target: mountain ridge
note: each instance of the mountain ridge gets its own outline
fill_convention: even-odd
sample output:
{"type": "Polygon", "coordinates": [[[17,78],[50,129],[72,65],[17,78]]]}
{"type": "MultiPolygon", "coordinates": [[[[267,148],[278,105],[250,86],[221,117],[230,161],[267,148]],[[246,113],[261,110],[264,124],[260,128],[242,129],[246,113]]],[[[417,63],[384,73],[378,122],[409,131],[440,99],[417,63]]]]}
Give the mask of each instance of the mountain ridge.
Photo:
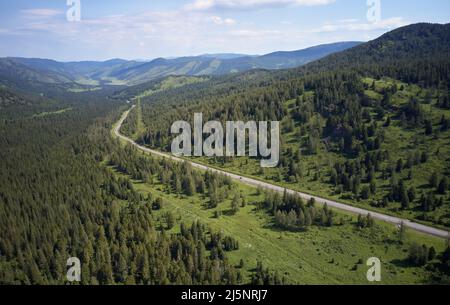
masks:
{"type": "Polygon", "coordinates": [[[173,59],[159,58],[147,62],[128,60],[117,58],[104,61],[80,61],[60,62],[49,59],[10,57],[0,58],[0,78],[8,78],[9,70],[16,71],[15,75],[23,75],[20,79],[21,84],[31,81],[39,81],[38,73],[43,73],[43,77],[40,82],[47,84],[73,83],[80,85],[93,85],[110,84],[116,82],[123,84],[137,84],[163,77],[174,75],[200,76],[207,75],[221,75],[257,69],[266,69],[270,70],[292,68],[311,62],[324,56],[350,48],[360,44],[360,42],[341,42],[316,46],[300,50],[275,52],[259,56],[228,53],[208,54],[197,56],[186,56],[173,59]]]}

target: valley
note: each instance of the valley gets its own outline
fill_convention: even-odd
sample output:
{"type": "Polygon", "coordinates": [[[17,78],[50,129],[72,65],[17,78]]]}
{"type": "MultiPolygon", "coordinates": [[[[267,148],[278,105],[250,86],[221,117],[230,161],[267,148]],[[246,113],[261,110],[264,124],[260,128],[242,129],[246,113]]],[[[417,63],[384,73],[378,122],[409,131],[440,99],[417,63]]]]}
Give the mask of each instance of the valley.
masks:
{"type": "MultiPolygon", "coordinates": [[[[397,227],[384,222],[402,223],[400,219],[392,219],[376,213],[370,215],[380,220],[374,228],[363,230],[356,229],[355,223],[357,214],[367,215],[367,211],[344,208],[336,202],[339,211],[336,216],[343,224],[330,228],[313,228],[303,232],[288,232],[278,229],[268,215],[258,207],[263,198],[261,189],[273,190],[282,193],[284,190],[259,181],[217,170],[193,163],[189,164],[202,172],[206,170],[228,176],[237,182],[233,193],[238,193],[246,202],[235,215],[226,211],[232,204],[231,198],[225,200],[215,209],[208,208],[208,200],[203,195],[189,196],[175,194],[165,185],[150,177],[151,183],[133,179],[134,188],[145,197],[162,198],[164,205],[155,217],[164,224],[164,213],[172,213],[179,222],[201,221],[228,235],[235,236],[241,245],[238,251],[230,255],[230,261],[237,266],[243,261],[245,266],[254,266],[259,262],[282,275],[292,284],[344,284],[360,284],[365,281],[366,271],[364,266],[365,260],[372,256],[381,257],[383,264],[383,270],[387,270],[389,274],[383,273],[383,283],[419,283],[429,275],[416,268],[402,268],[400,261],[408,247],[402,242],[394,241],[398,238],[397,227]],[[273,259],[282,256],[283,260],[273,259]]],[[[423,242],[438,249],[442,247],[442,239],[430,237],[414,231],[418,230],[443,238],[448,236],[447,232],[419,226],[418,228],[405,221],[405,226],[414,228],[408,231],[405,243],[423,242]]],[[[120,135],[120,127],[129,112],[125,113],[114,129],[114,134],[146,153],[180,162],[186,162],[178,158],[138,146],[130,139],[120,135]]],[[[243,277],[250,280],[252,274],[247,267],[243,277]]],[[[171,231],[176,234],[180,231],[176,225],[171,231]]],[[[316,198],[317,204],[322,204],[322,199],[316,198]]],[[[332,202],[326,201],[330,207],[335,207],[332,202]]],[[[311,197],[303,194],[306,201],[311,197]]]]}
{"type": "Polygon", "coordinates": [[[259,69],[267,69],[272,70],[298,67],[333,53],[357,46],[361,42],[341,42],[290,52],[279,52],[258,56],[227,56],[223,54],[216,54],[168,59],[160,58],[148,61],[141,61],[114,59],[102,62],[91,61],[69,62],[62,62],[33,58],[0,58],[0,84],[7,84],[21,89],[26,85],[45,91],[45,84],[49,84],[71,92],[77,92],[97,90],[101,87],[113,86],[136,85],[171,76],[206,76],[223,75],[259,69]],[[15,81],[18,74],[21,78],[20,83],[15,81]]]}
{"type": "MultiPolygon", "coordinates": [[[[352,42],[327,44],[292,52],[276,52],[261,56],[223,53],[143,61],[124,60],[59,62],[45,59],[10,57],[0,59],[0,254],[0,284],[29,285],[420,285],[450,284],[450,190],[448,180],[450,176],[450,24],[418,23],[394,29],[366,43],[352,42]],[[276,122],[280,132],[279,161],[275,167],[261,167],[264,158],[260,147],[256,153],[247,143],[238,157],[218,153],[207,156],[173,155],[171,125],[178,120],[194,127],[195,114],[201,114],[203,122],[216,121],[226,129],[226,122],[276,122]],[[81,281],[73,284],[67,276],[67,257],[81,261],[81,281]],[[381,281],[372,281],[367,273],[374,258],[381,262],[381,281]]],[[[195,135],[185,133],[184,144],[207,141],[209,133],[196,131],[195,135]]]]}
{"type": "MultiPolygon", "coordinates": [[[[170,126],[158,117],[161,112],[171,121],[191,120],[187,113],[203,112],[205,119],[218,119],[222,121],[254,119],[280,120],[282,132],[280,166],[272,169],[259,168],[259,158],[231,158],[225,157],[195,158],[194,161],[213,167],[324,198],[343,202],[361,208],[403,218],[444,229],[448,228],[448,197],[445,192],[438,192],[439,184],[448,185],[449,160],[448,97],[448,82],[436,79],[437,87],[429,88],[424,84],[428,81],[410,82],[400,80],[407,77],[394,71],[383,77],[369,77],[371,73],[379,74],[379,70],[391,66],[391,58],[386,56],[385,63],[379,62],[374,73],[369,63],[365,72],[317,72],[308,78],[301,75],[316,70],[319,63],[323,65],[339,63],[337,56],[346,63],[349,56],[373,45],[375,50],[385,40],[390,41],[395,34],[390,33],[377,40],[300,68],[291,74],[259,74],[259,79],[248,73],[238,78],[242,87],[233,79],[225,80],[218,85],[210,86],[208,82],[185,86],[183,91],[179,88],[148,96],[141,101],[145,132],[134,138],[139,144],[164,151],[170,151],[170,126]],[[263,79],[280,76],[280,80],[266,84],[263,79]]],[[[361,63],[353,62],[355,69],[364,69],[361,63]]],[[[370,62],[373,55],[368,55],[361,62],[370,62]]],[[[410,53],[411,60],[422,60],[410,53]]],[[[435,56],[436,64],[440,65],[440,56],[435,56]]],[[[406,66],[412,68],[411,63],[404,62],[406,66]]],[[[128,124],[125,120],[125,135],[128,124]]],[[[131,114],[130,121],[135,120],[131,114]]]]}
{"type": "Polygon", "coordinates": [[[204,171],[209,171],[229,177],[237,182],[249,185],[255,188],[260,188],[277,192],[282,193],[286,192],[290,194],[297,194],[308,201],[312,198],[318,203],[322,205],[326,204],[326,205],[345,211],[350,212],[355,215],[361,215],[365,216],[369,214],[374,218],[383,221],[399,226],[403,223],[407,227],[409,227],[417,231],[445,239],[449,237],[449,231],[441,230],[411,222],[406,219],[392,217],[372,211],[356,208],[325,199],[298,192],[272,184],[266,183],[261,180],[253,179],[246,176],[242,176],[231,172],[220,170],[220,167],[210,167],[207,165],[202,165],[202,163],[190,162],[188,158],[181,158],[173,156],[168,153],[164,153],[149,149],[139,145],[131,139],[120,134],[121,126],[128,116],[130,111],[139,108],[134,106],[131,109],[125,112],[120,120],[116,124],[114,128],[114,135],[127,143],[131,144],[143,152],[152,154],[161,157],[167,158],[174,161],[181,162],[188,162],[193,168],[197,168],[204,171]]]}

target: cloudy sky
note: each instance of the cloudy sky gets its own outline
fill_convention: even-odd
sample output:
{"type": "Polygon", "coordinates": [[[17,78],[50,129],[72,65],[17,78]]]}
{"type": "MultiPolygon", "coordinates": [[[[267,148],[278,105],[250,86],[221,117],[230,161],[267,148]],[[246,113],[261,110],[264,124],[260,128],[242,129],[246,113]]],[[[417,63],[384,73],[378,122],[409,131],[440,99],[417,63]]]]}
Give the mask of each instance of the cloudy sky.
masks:
{"type": "Polygon", "coordinates": [[[103,60],[112,58],[145,59],[215,53],[230,53],[261,54],[281,50],[294,50],[323,43],[342,41],[367,41],[397,27],[417,22],[450,23],[450,0],[381,0],[381,19],[377,21],[367,17],[369,8],[368,3],[376,0],[126,0],[81,0],[81,21],[69,22],[67,16],[68,9],[67,0],[17,0],[0,2],[0,57],[11,56],[50,58],[63,61],[82,60],[103,60]]]}

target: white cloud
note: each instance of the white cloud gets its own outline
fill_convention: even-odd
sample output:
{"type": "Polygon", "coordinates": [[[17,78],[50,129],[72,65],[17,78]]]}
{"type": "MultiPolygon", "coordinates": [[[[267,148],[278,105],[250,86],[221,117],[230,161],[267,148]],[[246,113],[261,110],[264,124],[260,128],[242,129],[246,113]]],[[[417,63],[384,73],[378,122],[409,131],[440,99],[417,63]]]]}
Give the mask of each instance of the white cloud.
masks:
{"type": "Polygon", "coordinates": [[[21,12],[24,17],[29,18],[48,18],[63,14],[63,12],[59,10],[42,8],[43,9],[32,9],[22,10],[21,12]]]}
{"type": "Polygon", "coordinates": [[[337,22],[341,23],[354,23],[358,21],[358,19],[342,19],[337,22]]]}
{"type": "Polygon", "coordinates": [[[270,30],[237,30],[229,32],[230,37],[231,36],[243,38],[248,38],[252,39],[259,38],[269,38],[274,36],[278,36],[282,33],[280,31],[270,30]]]}
{"type": "Polygon", "coordinates": [[[237,22],[235,20],[230,18],[226,18],[224,19],[218,16],[213,16],[209,19],[211,19],[211,21],[217,25],[233,25],[237,22]]]}
{"type": "Polygon", "coordinates": [[[181,7],[177,9],[154,11],[146,11],[138,14],[102,16],[94,19],[84,18],[79,22],[68,22],[58,15],[64,12],[44,9],[21,11],[22,23],[11,29],[0,29],[0,37],[13,37],[15,44],[0,44],[0,52],[29,57],[50,57],[62,60],[85,59],[105,59],[119,57],[130,59],[181,56],[208,53],[224,53],[228,52],[254,54],[263,54],[278,50],[293,50],[324,43],[347,40],[368,40],[376,37],[386,31],[406,24],[403,18],[397,17],[374,23],[354,19],[340,20],[317,27],[313,25],[302,27],[298,26],[296,21],[279,19],[276,23],[267,23],[263,20],[247,20],[239,16],[239,22],[231,18],[235,12],[220,12],[213,10],[220,7],[243,9],[297,5],[319,5],[333,2],[333,0],[239,0],[191,0],[193,4],[206,3],[203,9],[188,9],[181,7]]]}
{"type": "Polygon", "coordinates": [[[185,7],[189,10],[196,10],[201,11],[218,9],[239,10],[248,10],[264,8],[271,8],[291,6],[308,6],[327,5],[336,1],[334,0],[195,0],[195,2],[189,4],[185,7]]]}
{"type": "Polygon", "coordinates": [[[337,23],[331,23],[325,24],[318,28],[311,30],[312,33],[334,32],[341,31],[368,31],[385,30],[389,30],[404,26],[409,23],[401,17],[392,17],[394,18],[384,19],[380,21],[371,23],[372,22],[359,22],[356,20],[351,20],[341,21],[337,23]]]}

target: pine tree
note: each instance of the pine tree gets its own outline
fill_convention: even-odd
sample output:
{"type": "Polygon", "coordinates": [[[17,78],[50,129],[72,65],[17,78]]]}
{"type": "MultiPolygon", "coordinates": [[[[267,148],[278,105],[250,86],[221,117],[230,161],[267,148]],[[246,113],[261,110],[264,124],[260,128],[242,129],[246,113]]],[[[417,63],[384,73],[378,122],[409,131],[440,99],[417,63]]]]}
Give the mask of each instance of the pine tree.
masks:
{"type": "Polygon", "coordinates": [[[413,202],[416,198],[416,190],[414,186],[411,186],[408,191],[408,197],[410,202],[413,202]]]}
{"type": "Polygon", "coordinates": [[[369,199],[370,195],[370,191],[369,187],[365,186],[364,186],[361,191],[361,198],[365,200],[369,199]]]}
{"type": "Polygon", "coordinates": [[[240,199],[238,194],[236,194],[233,199],[231,203],[231,210],[233,214],[236,214],[239,210],[239,205],[240,199]]]}
{"type": "Polygon", "coordinates": [[[170,211],[169,211],[164,214],[164,219],[166,223],[166,228],[167,230],[171,230],[174,227],[175,223],[175,218],[172,212],[170,211]]]}
{"type": "Polygon", "coordinates": [[[372,194],[376,194],[377,189],[377,185],[375,181],[376,180],[372,180],[370,183],[369,189],[370,187],[370,193],[372,194]]]}
{"type": "Polygon", "coordinates": [[[433,132],[433,126],[431,121],[430,120],[426,120],[425,123],[425,134],[427,135],[431,135],[433,132]]]}
{"type": "Polygon", "coordinates": [[[406,191],[407,190],[403,188],[402,190],[401,188],[401,205],[403,210],[409,209],[410,201],[408,194],[406,191]]]}
{"type": "Polygon", "coordinates": [[[437,190],[439,194],[445,195],[448,189],[448,185],[447,178],[445,175],[441,180],[438,186],[437,190]]]}
{"type": "Polygon", "coordinates": [[[240,262],[238,267],[241,269],[243,269],[245,265],[244,261],[241,257],[240,262]]]}
{"type": "Polygon", "coordinates": [[[429,185],[434,188],[436,188],[438,185],[438,176],[436,172],[434,172],[430,177],[429,181],[429,185]]]}
{"type": "Polygon", "coordinates": [[[183,180],[183,187],[184,193],[188,196],[193,196],[195,193],[195,184],[193,179],[191,175],[187,175],[183,180]]]}

